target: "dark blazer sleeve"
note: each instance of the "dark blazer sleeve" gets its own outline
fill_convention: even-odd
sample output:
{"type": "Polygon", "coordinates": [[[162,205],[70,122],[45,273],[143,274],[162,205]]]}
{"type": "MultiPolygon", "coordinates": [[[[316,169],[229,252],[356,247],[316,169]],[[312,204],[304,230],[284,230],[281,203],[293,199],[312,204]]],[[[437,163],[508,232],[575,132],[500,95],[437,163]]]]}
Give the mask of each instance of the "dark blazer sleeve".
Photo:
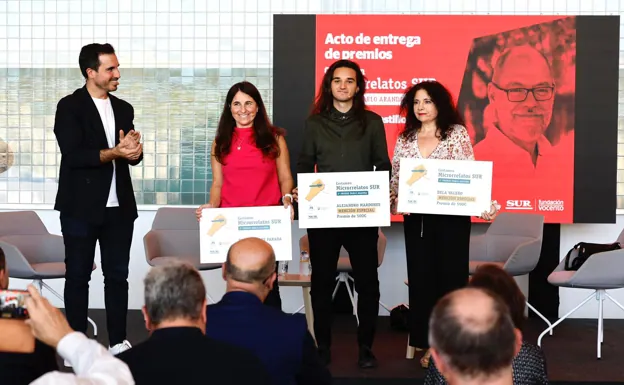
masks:
{"type": "Polygon", "coordinates": [[[379,116],[371,122],[372,138],[372,159],[376,171],[391,171],[391,164],[388,153],[388,149],[385,131],[383,121],[379,116]]]}
{"type": "MultiPolygon", "coordinates": [[[[125,131],[125,135],[129,131],[134,130],[134,108],[129,104],[128,103],[130,115],[130,123],[131,123],[130,127],[128,131],[125,131]]],[[[143,159],[143,151],[140,156],[135,160],[128,160],[128,164],[132,166],[138,165],[143,159]]]]}
{"type": "MultiPolygon", "coordinates": [[[[316,154],[314,126],[308,119],[305,123],[303,135],[303,142],[301,150],[298,158],[297,167],[297,173],[313,173],[315,169],[316,161],[316,154]]],[[[295,179],[296,182],[296,176],[295,179]]]]}
{"type": "Polygon", "coordinates": [[[45,344],[39,340],[35,340],[35,348],[34,355],[35,359],[34,361],[38,371],[38,376],[41,376],[49,372],[59,370],[56,359],[56,353],[55,349],[45,344]]]}
{"type": "Polygon", "coordinates": [[[298,385],[327,385],[332,383],[332,378],[329,371],[319,360],[314,341],[310,333],[306,329],[306,333],[304,339],[302,357],[302,363],[301,368],[296,377],[296,381],[298,385]]]}
{"type": "Polygon", "coordinates": [[[101,165],[100,158],[100,150],[96,148],[83,148],[84,130],[80,125],[78,117],[75,112],[81,108],[71,98],[65,97],[58,103],[55,117],[54,132],[63,157],[63,163],[70,168],[85,168],[98,167],[101,165]]]}

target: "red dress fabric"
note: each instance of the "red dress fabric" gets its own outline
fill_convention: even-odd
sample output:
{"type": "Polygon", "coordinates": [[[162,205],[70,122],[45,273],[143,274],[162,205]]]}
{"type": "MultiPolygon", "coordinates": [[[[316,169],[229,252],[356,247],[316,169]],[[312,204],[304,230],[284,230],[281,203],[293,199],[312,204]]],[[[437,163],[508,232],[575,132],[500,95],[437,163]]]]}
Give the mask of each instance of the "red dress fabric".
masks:
{"type": "Polygon", "coordinates": [[[231,151],[225,158],[222,166],[223,182],[221,193],[221,207],[240,207],[271,206],[279,204],[281,197],[281,192],[278,178],[276,160],[264,157],[262,151],[256,147],[252,128],[240,128],[236,127],[234,132],[231,151]]]}

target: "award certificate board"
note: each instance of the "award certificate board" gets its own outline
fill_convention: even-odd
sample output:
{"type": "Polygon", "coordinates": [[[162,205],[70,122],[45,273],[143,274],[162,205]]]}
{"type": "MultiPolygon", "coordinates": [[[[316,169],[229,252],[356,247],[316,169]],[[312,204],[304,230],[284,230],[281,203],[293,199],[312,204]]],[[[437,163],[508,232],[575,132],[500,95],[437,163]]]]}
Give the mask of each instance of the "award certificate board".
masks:
{"type": "Polygon", "coordinates": [[[298,186],[299,228],[331,228],[354,227],[379,227],[390,226],[389,177],[389,171],[372,171],[368,172],[306,173],[297,175],[298,186]]]}
{"type": "Polygon", "coordinates": [[[410,158],[400,158],[400,164],[397,211],[403,213],[441,214],[467,216],[479,216],[485,211],[490,211],[492,184],[492,161],[449,160],[410,158]]]}
{"type": "Polygon", "coordinates": [[[231,245],[241,239],[252,237],[256,237],[267,241],[274,249],[276,260],[281,261],[292,261],[292,231],[290,215],[290,210],[281,206],[261,207],[219,208],[203,209],[199,225],[200,237],[200,263],[222,263],[226,261],[227,253],[231,245]]]}

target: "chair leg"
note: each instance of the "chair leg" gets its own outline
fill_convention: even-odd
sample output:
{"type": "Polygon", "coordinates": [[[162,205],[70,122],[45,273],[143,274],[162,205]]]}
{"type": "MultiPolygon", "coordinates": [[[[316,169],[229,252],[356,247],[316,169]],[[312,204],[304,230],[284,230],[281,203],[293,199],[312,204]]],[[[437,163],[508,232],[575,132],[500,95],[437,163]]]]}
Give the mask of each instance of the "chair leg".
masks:
{"type": "MultiPolygon", "coordinates": [[[[342,280],[340,276],[337,278],[337,282],[334,290],[332,296],[332,300],[334,299],[338,290],[340,283],[341,285],[342,280]]],[[[348,288],[348,285],[347,286],[348,288]]]]}
{"type": "Polygon", "coordinates": [[[347,281],[346,286],[347,290],[353,307],[357,323],[359,326],[359,318],[357,312],[357,306],[355,301],[354,296],[350,287],[347,281]]]}
{"type": "Polygon", "coordinates": [[[379,305],[383,307],[386,311],[391,312],[391,310],[381,301],[379,301],[379,305]]]}
{"type": "Polygon", "coordinates": [[[304,307],[306,305],[301,305],[298,309],[293,312],[292,315],[299,313],[304,307]]]}
{"type": "Polygon", "coordinates": [[[96,338],[98,334],[98,330],[97,325],[91,318],[87,317],[88,322],[91,324],[94,330],[94,338],[96,338]]]}
{"type": "Polygon", "coordinates": [[[552,325],[550,321],[543,315],[538,311],[527,301],[526,303],[529,308],[534,312],[543,320],[547,323],[550,329],[550,335],[554,334],[553,333],[552,325]]]}
{"type": "Polygon", "coordinates": [[[407,341],[406,359],[413,359],[415,355],[415,351],[416,351],[415,347],[409,345],[409,335],[407,341]]]}
{"type": "Polygon", "coordinates": [[[353,290],[354,302],[352,302],[353,306],[353,315],[357,317],[357,309],[358,297],[358,293],[355,289],[355,282],[353,277],[348,273],[346,273],[347,283],[346,281],[347,287],[349,281],[353,282],[354,288],[353,290]]]}
{"type": "MultiPolygon", "coordinates": [[[[40,285],[40,292],[42,292],[42,288],[46,288],[48,291],[59,299],[64,303],[64,298],[58,293],[51,288],[51,287],[41,280],[38,280],[38,284],[40,285]]],[[[94,332],[94,338],[96,338],[98,334],[98,330],[97,325],[90,317],[87,317],[87,321],[93,326],[94,332]]]]}
{"type": "Polygon", "coordinates": [[[597,359],[601,359],[601,347],[602,343],[603,323],[603,304],[604,300],[603,295],[604,290],[597,290],[596,295],[597,293],[597,299],[599,303],[598,325],[597,346],[597,359]]]}
{"type": "Polygon", "coordinates": [[[585,299],[578,305],[562,317],[540,334],[537,344],[541,347],[541,341],[544,335],[552,330],[556,326],[577,310],[588,302],[594,295],[595,297],[595,292],[593,292],[585,299]]]}

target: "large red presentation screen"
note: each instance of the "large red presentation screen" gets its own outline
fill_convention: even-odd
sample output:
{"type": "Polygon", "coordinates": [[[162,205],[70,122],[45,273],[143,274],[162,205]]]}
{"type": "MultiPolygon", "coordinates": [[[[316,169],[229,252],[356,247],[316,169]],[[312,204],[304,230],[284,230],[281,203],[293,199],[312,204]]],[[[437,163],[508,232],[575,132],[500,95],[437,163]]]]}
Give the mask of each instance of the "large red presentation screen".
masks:
{"type": "Polygon", "coordinates": [[[501,203],[501,211],[539,212],[551,223],[573,223],[576,42],[576,17],[546,16],[495,16],[335,15],[316,15],[316,82],[317,88],[327,67],[340,58],[354,60],[360,65],[367,79],[366,99],[368,107],[383,117],[389,152],[391,158],[398,134],[403,127],[404,118],[399,115],[399,105],[404,92],[413,85],[424,80],[436,80],[443,84],[453,93],[471,138],[476,160],[493,161],[493,179],[492,198],[501,203]],[[542,133],[537,142],[537,151],[527,148],[522,137],[535,137],[537,131],[542,133]],[[492,87],[508,90],[506,98],[493,98],[492,87]],[[520,100],[524,91],[517,89],[530,89],[524,102],[520,100]],[[492,79],[495,67],[501,76],[492,79]],[[551,87],[552,92],[545,91],[543,87],[551,87]],[[515,50],[518,54],[503,54],[515,50]]]}

